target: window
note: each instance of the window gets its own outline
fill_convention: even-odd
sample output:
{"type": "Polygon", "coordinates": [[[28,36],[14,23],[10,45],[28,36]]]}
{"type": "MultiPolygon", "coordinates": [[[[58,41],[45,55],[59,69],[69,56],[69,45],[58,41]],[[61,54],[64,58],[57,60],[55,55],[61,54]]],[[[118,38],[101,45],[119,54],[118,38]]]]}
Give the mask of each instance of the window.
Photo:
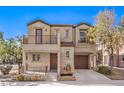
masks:
{"type": "Polygon", "coordinates": [[[28,60],[28,55],[26,55],[26,60],[28,60]]]}
{"type": "Polygon", "coordinates": [[[32,61],[40,61],[40,54],[33,54],[32,57],[32,61]]]}
{"type": "Polygon", "coordinates": [[[66,57],[69,58],[70,57],[69,52],[70,51],[66,51],[66,57]]]}
{"type": "Polygon", "coordinates": [[[56,36],[57,35],[59,31],[59,29],[55,29],[54,31],[56,36]]]}
{"type": "Polygon", "coordinates": [[[32,61],[36,61],[35,56],[37,55],[33,54],[32,57],[32,61]]]}
{"type": "Polygon", "coordinates": [[[65,33],[65,37],[68,38],[69,36],[69,30],[66,30],[65,33]]]}
{"type": "Polygon", "coordinates": [[[40,54],[38,54],[37,57],[37,61],[41,60],[40,59],[40,54]]]}
{"type": "Polygon", "coordinates": [[[42,29],[37,29],[36,32],[35,40],[36,44],[41,44],[42,42],[42,29]]]}
{"type": "Polygon", "coordinates": [[[80,32],[80,42],[86,42],[86,33],[84,32],[80,32]]]}
{"type": "Polygon", "coordinates": [[[121,55],[121,62],[124,62],[124,55],[121,55]]]}

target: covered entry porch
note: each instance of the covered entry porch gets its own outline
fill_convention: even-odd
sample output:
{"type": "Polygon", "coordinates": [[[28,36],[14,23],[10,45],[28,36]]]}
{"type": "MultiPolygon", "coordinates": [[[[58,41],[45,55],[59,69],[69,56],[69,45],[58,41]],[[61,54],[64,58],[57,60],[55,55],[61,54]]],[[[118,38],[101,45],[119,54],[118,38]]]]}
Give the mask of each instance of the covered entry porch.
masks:
{"type": "Polygon", "coordinates": [[[38,52],[34,51],[27,51],[23,52],[23,60],[24,72],[27,71],[33,71],[40,72],[46,70],[49,72],[49,71],[53,71],[57,72],[58,66],[57,67],[58,63],[58,52],[57,51],[45,52],[41,51],[43,52],[40,52],[36,51],[38,52]]]}

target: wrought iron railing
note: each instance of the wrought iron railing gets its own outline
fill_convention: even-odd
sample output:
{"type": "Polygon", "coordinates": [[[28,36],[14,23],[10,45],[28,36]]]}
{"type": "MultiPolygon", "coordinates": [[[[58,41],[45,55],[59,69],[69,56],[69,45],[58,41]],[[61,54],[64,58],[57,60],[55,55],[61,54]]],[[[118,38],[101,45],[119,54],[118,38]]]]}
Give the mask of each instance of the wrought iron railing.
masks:
{"type": "Polygon", "coordinates": [[[57,35],[29,35],[27,36],[23,36],[23,44],[57,44],[57,35]]]}

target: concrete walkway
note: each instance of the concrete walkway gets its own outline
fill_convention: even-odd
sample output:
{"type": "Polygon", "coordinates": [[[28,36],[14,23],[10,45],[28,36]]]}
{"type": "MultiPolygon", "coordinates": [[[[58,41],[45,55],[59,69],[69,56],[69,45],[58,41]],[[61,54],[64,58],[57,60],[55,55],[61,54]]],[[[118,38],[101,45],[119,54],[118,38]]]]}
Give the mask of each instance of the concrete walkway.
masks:
{"type": "Polygon", "coordinates": [[[48,77],[47,81],[57,81],[57,72],[50,72],[48,73],[48,77]]]}

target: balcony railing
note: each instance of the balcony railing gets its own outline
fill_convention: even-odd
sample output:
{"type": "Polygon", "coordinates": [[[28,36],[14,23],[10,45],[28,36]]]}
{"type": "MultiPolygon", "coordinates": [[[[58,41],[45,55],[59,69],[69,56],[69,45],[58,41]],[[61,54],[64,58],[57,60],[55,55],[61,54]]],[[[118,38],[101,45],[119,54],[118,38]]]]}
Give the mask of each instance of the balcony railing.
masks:
{"type": "Polygon", "coordinates": [[[57,44],[57,35],[29,35],[27,36],[23,36],[23,44],[57,44]]]}
{"type": "Polygon", "coordinates": [[[80,38],[82,39],[78,40],[78,43],[90,43],[88,39],[89,38],[80,38]]]}

